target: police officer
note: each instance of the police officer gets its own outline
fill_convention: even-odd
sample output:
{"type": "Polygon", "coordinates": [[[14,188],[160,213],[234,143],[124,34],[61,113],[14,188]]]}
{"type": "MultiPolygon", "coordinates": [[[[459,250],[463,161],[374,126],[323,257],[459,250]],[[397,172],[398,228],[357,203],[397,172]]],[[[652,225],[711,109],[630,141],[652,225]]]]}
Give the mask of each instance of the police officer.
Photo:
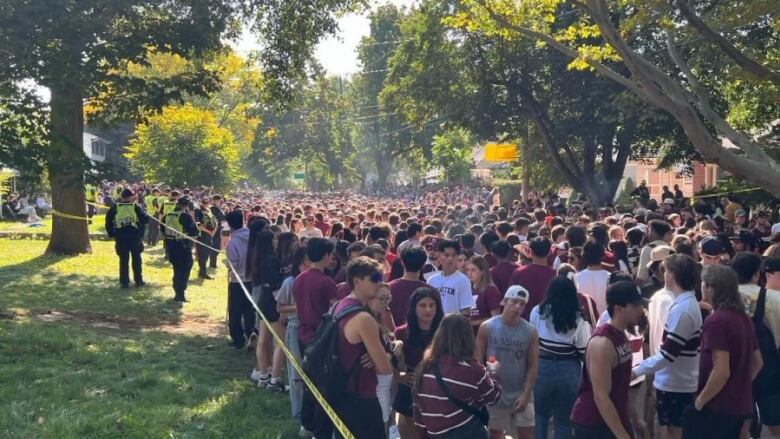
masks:
{"type": "Polygon", "coordinates": [[[134,281],[137,288],[145,285],[142,275],[142,264],[141,253],[143,249],[143,232],[150,217],[133,201],[134,195],[131,190],[126,189],[120,193],[120,200],[109,209],[106,215],[106,230],[109,237],[115,238],[115,247],[120,263],[119,277],[121,289],[129,288],[129,264],[131,257],[134,281]]]}
{"type": "Polygon", "coordinates": [[[87,216],[89,219],[89,224],[92,224],[92,220],[93,216],[97,213],[96,202],[97,204],[97,190],[95,186],[89,183],[85,184],[85,198],[87,202],[87,216]]]}
{"type": "MultiPolygon", "coordinates": [[[[155,187],[151,191],[151,192],[144,197],[144,202],[147,214],[151,216],[156,216],[159,209],[158,208],[157,201],[160,195],[159,189],[155,187]]],[[[155,246],[159,238],[159,225],[155,222],[149,222],[147,229],[147,244],[151,246],[155,246]]]]}
{"type": "MultiPolygon", "coordinates": [[[[219,250],[221,249],[222,233],[222,222],[226,220],[225,214],[221,207],[222,199],[220,195],[212,195],[211,213],[215,217],[217,224],[217,228],[212,240],[211,246],[215,249],[219,250]]],[[[210,262],[209,267],[215,269],[217,268],[217,259],[218,253],[212,250],[210,256],[210,262]]]]}
{"type": "Polygon", "coordinates": [[[174,301],[185,302],[185,293],[193,263],[192,252],[192,242],[181,235],[184,235],[195,238],[199,235],[198,229],[192,216],[189,212],[190,200],[185,197],[181,197],[176,202],[174,210],[166,214],[163,219],[164,227],[166,254],[173,267],[173,288],[175,293],[174,301]]]}
{"type": "MultiPolygon", "coordinates": [[[[211,246],[217,230],[217,222],[210,208],[210,201],[208,197],[204,197],[201,201],[199,208],[195,210],[195,218],[200,234],[197,240],[207,246],[211,246]]],[[[210,280],[214,279],[207,274],[207,263],[212,252],[209,248],[199,245],[196,249],[199,268],[198,278],[210,280]]]]}

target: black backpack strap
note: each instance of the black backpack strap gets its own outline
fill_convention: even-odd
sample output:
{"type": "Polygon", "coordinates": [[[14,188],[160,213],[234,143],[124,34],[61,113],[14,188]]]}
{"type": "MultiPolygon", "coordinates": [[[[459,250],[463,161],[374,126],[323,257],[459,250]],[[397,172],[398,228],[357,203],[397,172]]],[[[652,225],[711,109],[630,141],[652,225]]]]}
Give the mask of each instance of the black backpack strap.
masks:
{"type": "Polygon", "coordinates": [[[753,316],[754,322],[762,322],[765,314],[765,307],[767,290],[766,287],[761,287],[757,300],[756,309],[753,316]]]}
{"type": "Polygon", "coordinates": [[[444,381],[437,365],[432,368],[438,385],[443,394],[448,398],[448,400],[462,410],[476,417],[486,426],[489,424],[489,419],[485,410],[479,410],[463,401],[456,398],[444,381]]]}

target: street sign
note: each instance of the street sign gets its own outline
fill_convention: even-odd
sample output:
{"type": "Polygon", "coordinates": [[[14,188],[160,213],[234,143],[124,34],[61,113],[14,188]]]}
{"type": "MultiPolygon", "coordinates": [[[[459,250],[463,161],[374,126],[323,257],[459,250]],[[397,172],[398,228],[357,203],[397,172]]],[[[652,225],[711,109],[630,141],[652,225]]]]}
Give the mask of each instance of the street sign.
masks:
{"type": "Polygon", "coordinates": [[[304,180],[305,178],[305,173],[303,172],[296,172],[293,174],[293,178],[296,180],[304,180]]]}
{"type": "Polygon", "coordinates": [[[506,162],[514,161],[518,159],[517,150],[517,144],[507,143],[488,143],[485,147],[485,161],[506,162]]]}

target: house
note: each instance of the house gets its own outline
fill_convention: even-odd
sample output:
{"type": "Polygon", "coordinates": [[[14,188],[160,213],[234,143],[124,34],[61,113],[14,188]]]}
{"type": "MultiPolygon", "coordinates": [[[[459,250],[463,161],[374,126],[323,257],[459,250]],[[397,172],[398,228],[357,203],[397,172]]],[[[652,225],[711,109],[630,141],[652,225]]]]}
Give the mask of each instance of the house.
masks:
{"type": "Polygon", "coordinates": [[[621,192],[626,180],[631,177],[635,185],[639,185],[642,181],[646,182],[652,198],[660,201],[664,186],[668,186],[671,191],[678,184],[685,197],[689,197],[704,188],[715,186],[718,180],[724,177],[725,173],[721,168],[714,164],[706,164],[695,161],[689,169],[684,169],[680,164],[667,169],[657,169],[659,158],[653,157],[644,159],[629,161],[626,165],[621,183],[617,192],[621,192]]]}
{"type": "Polygon", "coordinates": [[[94,126],[88,125],[84,127],[83,140],[83,149],[85,156],[91,160],[103,172],[113,177],[126,179],[131,177],[128,160],[124,157],[125,148],[134,132],[134,125],[131,123],[126,123],[110,127],[94,126]]]}

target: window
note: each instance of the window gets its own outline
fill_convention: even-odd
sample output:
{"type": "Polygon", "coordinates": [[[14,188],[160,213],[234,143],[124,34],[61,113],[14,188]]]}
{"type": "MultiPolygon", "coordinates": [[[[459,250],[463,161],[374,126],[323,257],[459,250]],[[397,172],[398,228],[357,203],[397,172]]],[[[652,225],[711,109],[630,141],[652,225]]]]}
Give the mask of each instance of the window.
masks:
{"type": "Polygon", "coordinates": [[[96,138],[91,140],[91,151],[93,156],[98,156],[105,157],[106,151],[106,142],[96,138]]]}

